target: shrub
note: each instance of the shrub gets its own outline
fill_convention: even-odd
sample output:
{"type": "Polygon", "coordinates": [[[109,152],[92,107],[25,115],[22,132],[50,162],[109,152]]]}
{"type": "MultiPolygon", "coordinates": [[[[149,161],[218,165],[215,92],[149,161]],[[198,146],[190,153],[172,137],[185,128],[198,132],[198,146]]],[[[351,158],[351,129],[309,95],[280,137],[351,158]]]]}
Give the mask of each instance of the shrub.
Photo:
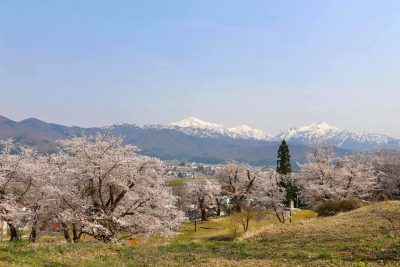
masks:
{"type": "Polygon", "coordinates": [[[356,199],[346,199],[344,200],[329,200],[321,202],[316,208],[317,213],[318,212],[319,216],[332,216],[337,214],[341,212],[347,212],[356,209],[360,207],[360,201],[356,199]]]}
{"type": "Polygon", "coordinates": [[[235,220],[231,219],[229,224],[228,225],[228,229],[230,234],[232,238],[233,239],[234,239],[238,238],[240,234],[240,229],[239,231],[240,226],[239,225],[235,220]]]}

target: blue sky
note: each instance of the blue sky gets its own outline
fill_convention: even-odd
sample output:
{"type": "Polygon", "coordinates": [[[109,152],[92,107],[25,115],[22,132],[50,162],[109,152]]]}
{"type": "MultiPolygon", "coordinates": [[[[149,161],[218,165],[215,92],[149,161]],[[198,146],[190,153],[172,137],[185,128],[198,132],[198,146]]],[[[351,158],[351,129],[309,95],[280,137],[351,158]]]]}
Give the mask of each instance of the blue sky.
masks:
{"type": "Polygon", "coordinates": [[[191,116],[232,126],[245,123],[271,133],[276,133],[289,127],[323,121],[348,129],[362,129],[400,137],[399,115],[400,111],[400,1],[337,1],[214,1],[72,1],[30,1],[0,0],[0,114],[18,120],[31,117],[69,125],[94,126],[108,125],[120,121],[143,123],[167,123],[191,116]]]}

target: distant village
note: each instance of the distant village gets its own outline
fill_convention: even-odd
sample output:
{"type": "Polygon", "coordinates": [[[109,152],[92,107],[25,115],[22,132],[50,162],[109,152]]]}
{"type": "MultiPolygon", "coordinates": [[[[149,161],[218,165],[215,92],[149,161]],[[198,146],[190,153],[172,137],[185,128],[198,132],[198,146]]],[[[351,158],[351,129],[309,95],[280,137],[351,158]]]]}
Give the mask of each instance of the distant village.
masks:
{"type": "Polygon", "coordinates": [[[166,164],[165,175],[171,177],[185,178],[189,179],[193,179],[197,178],[202,175],[211,176],[215,176],[216,170],[220,167],[219,165],[205,164],[192,162],[176,161],[168,161],[164,164],[166,164]]]}

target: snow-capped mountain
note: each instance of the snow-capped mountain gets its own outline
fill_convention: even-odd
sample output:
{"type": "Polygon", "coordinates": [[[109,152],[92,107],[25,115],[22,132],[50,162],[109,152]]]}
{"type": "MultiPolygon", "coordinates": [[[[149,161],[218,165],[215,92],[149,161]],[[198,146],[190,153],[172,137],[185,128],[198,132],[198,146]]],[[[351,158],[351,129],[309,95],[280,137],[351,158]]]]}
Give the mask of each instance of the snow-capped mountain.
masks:
{"type": "Polygon", "coordinates": [[[193,135],[204,137],[214,137],[223,136],[235,138],[249,139],[262,140],[268,140],[272,137],[261,130],[252,128],[247,125],[242,125],[235,127],[230,128],[222,124],[207,122],[194,117],[190,117],[177,122],[172,124],[175,128],[184,132],[188,134],[193,135]]]}
{"type": "Polygon", "coordinates": [[[225,126],[221,124],[213,123],[204,121],[194,117],[189,117],[177,122],[171,124],[177,128],[181,128],[182,131],[197,135],[204,135],[204,137],[211,137],[215,135],[230,136],[232,136],[233,133],[225,126]]]}
{"type": "Polygon", "coordinates": [[[268,135],[261,130],[252,128],[247,125],[243,125],[235,127],[228,127],[222,124],[209,122],[193,117],[189,117],[178,122],[172,124],[172,126],[158,125],[141,125],[122,123],[110,127],[123,126],[127,126],[137,128],[158,130],[167,129],[178,131],[190,136],[205,138],[217,138],[224,137],[247,140],[254,140],[270,142],[279,142],[282,140],[286,140],[292,144],[305,145],[315,142],[332,145],[343,149],[359,151],[383,148],[400,148],[400,140],[386,135],[370,133],[365,131],[343,130],[323,122],[315,123],[305,126],[291,128],[275,136],[268,135]]]}
{"type": "Polygon", "coordinates": [[[281,140],[285,139],[285,140],[294,142],[299,143],[309,143],[315,140],[323,140],[332,138],[336,136],[340,131],[337,127],[330,125],[326,123],[315,123],[310,125],[306,126],[292,128],[277,135],[274,139],[281,140]]]}
{"type": "Polygon", "coordinates": [[[290,142],[298,144],[308,144],[312,142],[316,142],[333,145],[340,148],[354,150],[365,150],[383,148],[381,147],[395,148],[400,147],[400,140],[384,135],[371,133],[363,131],[341,130],[338,128],[325,123],[316,123],[306,126],[292,128],[284,132],[277,135],[274,139],[277,140],[282,140],[284,139],[290,142]]]}
{"type": "Polygon", "coordinates": [[[14,121],[0,115],[0,140],[5,140],[11,138],[16,139],[23,144],[34,146],[41,152],[49,153],[56,151],[58,146],[56,141],[84,134],[89,135],[94,135],[98,133],[104,133],[123,137],[124,143],[135,145],[141,154],[167,160],[175,160],[208,163],[221,163],[233,160],[244,162],[257,166],[272,166],[276,164],[276,152],[282,139],[288,139],[293,162],[305,162],[306,145],[314,140],[337,146],[337,154],[345,154],[351,151],[362,151],[384,147],[389,148],[400,148],[400,140],[383,135],[369,133],[362,131],[352,131],[342,130],[324,123],[319,123],[290,129],[274,137],[270,137],[261,131],[247,126],[242,126],[230,128],[220,124],[206,122],[193,117],[171,125],[135,124],[129,123],[118,123],[111,126],[84,128],[77,126],[71,127],[53,123],[49,123],[32,118],[20,121],[14,121]]]}
{"type": "Polygon", "coordinates": [[[229,130],[232,132],[236,133],[240,136],[246,138],[251,139],[251,138],[259,140],[269,140],[273,137],[272,136],[267,134],[261,130],[253,128],[247,125],[241,125],[239,126],[230,128],[229,130]]]}
{"type": "Polygon", "coordinates": [[[176,129],[190,135],[201,137],[227,137],[245,139],[251,139],[267,141],[273,141],[278,142],[284,139],[294,144],[306,145],[315,142],[333,145],[339,148],[354,150],[366,150],[384,148],[396,148],[400,147],[400,140],[384,135],[371,133],[363,131],[342,130],[325,122],[315,123],[305,126],[291,128],[273,137],[260,130],[252,128],[246,125],[230,128],[222,124],[208,122],[192,117],[191,117],[172,124],[176,129]]]}

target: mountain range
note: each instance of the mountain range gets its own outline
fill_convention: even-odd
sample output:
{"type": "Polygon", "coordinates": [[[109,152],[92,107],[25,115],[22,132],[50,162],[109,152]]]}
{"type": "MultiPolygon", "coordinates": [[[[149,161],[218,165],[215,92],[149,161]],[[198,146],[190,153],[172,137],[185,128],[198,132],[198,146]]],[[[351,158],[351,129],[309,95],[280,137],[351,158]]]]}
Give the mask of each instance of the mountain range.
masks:
{"type": "Polygon", "coordinates": [[[272,137],[261,130],[252,128],[247,125],[242,125],[235,127],[229,128],[222,124],[213,123],[204,121],[194,117],[190,117],[182,120],[178,122],[172,124],[176,129],[186,133],[190,135],[194,135],[202,137],[212,137],[225,136],[235,138],[263,140],[269,141],[272,137]]]}
{"type": "Polygon", "coordinates": [[[252,128],[246,125],[230,128],[221,124],[212,123],[191,117],[173,124],[177,129],[190,135],[194,135],[202,137],[209,137],[228,136],[234,138],[249,139],[279,142],[277,141],[285,140],[293,144],[298,144],[307,145],[313,142],[332,145],[342,149],[362,151],[384,148],[400,148],[400,140],[386,135],[370,133],[365,131],[341,130],[336,127],[323,122],[319,123],[314,123],[306,126],[291,128],[275,136],[266,133],[261,130],[252,128]]]}
{"type": "Polygon", "coordinates": [[[167,125],[144,125],[125,123],[118,123],[110,126],[86,128],[76,126],[70,127],[52,123],[48,123],[35,118],[31,118],[17,122],[0,115],[0,139],[12,138],[22,143],[35,146],[42,152],[52,152],[57,150],[56,140],[84,134],[92,135],[98,132],[109,133],[123,137],[125,143],[135,145],[140,149],[140,153],[166,160],[177,160],[207,163],[220,163],[232,160],[246,162],[253,165],[274,165],[276,161],[276,152],[282,139],[288,140],[291,150],[292,160],[296,162],[304,162],[307,145],[312,142],[334,145],[339,154],[386,148],[400,148],[400,140],[389,136],[358,131],[341,130],[326,123],[315,123],[307,126],[292,128],[275,136],[269,135],[258,129],[254,129],[246,125],[235,127],[228,127],[222,124],[208,122],[192,117],[167,125]]]}

